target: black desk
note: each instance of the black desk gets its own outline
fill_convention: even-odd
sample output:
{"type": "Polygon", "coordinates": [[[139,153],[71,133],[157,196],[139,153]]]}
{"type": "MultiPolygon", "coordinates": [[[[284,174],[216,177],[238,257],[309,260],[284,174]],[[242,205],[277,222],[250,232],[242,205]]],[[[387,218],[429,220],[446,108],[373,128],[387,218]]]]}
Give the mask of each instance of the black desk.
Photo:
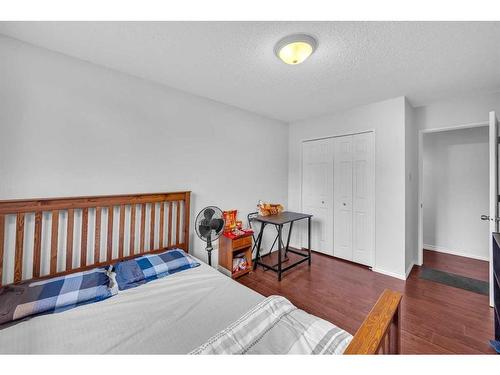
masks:
{"type": "Polygon", "coordinates": [[[277,272],[279,281],[281,281],[282,273],[306,261],[311,264],[311,216],[313,215],[293,212],[285,211],[279,214],[267,216],[257,216],[252,219],[261,223],[261,226],[257,244],[256,257],[253,266],[254,271],[258,265],[260,265],[267,269],[277,272]],[[263,234],[265,228],[269,223],[276,226],[278,230],[278,263],[273,266],[267,264],[260,261],[261,257],[260,252],[263,234]],[[308,246],[306,254],[289,248],[289,244],[294,222],[303,219],[308,219],[308,246]],[[282,230],[284,225],[289,223],[290,225],[287,241],[285,249],[285,253],[290,252],[301,256],[303,258],[283,268],[282,265],[282,230]]]}

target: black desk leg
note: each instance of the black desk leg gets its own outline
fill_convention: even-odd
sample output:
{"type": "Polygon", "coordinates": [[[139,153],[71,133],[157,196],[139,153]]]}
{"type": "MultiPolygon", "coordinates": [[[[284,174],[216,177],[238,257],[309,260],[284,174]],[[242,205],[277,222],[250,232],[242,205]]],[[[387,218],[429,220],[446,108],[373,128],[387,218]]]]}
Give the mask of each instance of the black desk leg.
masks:
{"type": "Polygon", "coordinates": [[[311,265],[311,217],[309,217],[308,220],[308,256],[309,254],[308,264],[311,265]]]}
{"type": "MultiPolygon", "coordinates": [[[[278,246],[278,281],[281,281],[282,273],[282,250],[281,246],[278,246]]],[[[281,244],[282,242],[282,225],[279,225],[278,233],[279,241],[278,239],[278,244],[281,244]]]]}
{"type": "MultiPolygon", "coordinates": [[[[258,234],[256,239],[254,235],[252,235],[254,242],[253,246],[252,247],[252,258],[255,250],[256,257],[255,255],[255,260],[257,260],[257,248],[260,238],[262,234],[261,230],[260,232],[259,230],[259,234],[258,234]]],[[[260,254],[259,255],[260,257],[260,254]]]]}
{"type": "Polygon", "coordinates": [[[288,251],[289,247],[290,239],[292,233],[293,225],[294,222],[292,221],[290,224],[288,235],[287,242],[285,250],[285,259],[287,256],[288,251]]]}
{"type": "Polygon", "coordinates": [[[265,227],[265,223],[261,223],[261,226],[260,231],[258,237],[258,241],[256,253],[255,261],[253,264],[253,270],[256,270],[257,264],[258,260],[259,262],[260,255],[261,245],[263,234],[264,229],[265,227]]]}

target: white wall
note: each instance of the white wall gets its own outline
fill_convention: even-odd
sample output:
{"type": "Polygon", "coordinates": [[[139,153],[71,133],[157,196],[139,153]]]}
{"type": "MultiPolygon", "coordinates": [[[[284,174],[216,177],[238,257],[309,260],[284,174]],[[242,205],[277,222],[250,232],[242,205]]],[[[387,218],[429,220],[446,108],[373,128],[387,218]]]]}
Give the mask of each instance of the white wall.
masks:
{"type": "Polygon", "coordinates": [[[493,110],[497,112],[497,118],[500,111],[500,92],[483,95],[476,95],[465,97],[440,101],[424,106],[415,108],[415,115],[418,128],[427,130],[444,128],[453,126],[483,122],[488,122],[488,113],[493,110]]]}
{"type": "MultiPolygon", "coordinates": [[[[254,210],[258,199],[280,202],[287,202],[288,158],[287,125],[239,109],[185,93],[11,39],[0,36],[0,199],[108,194],[189,190],[193,191],[191,218],[206,205],[213,204],[225,209],[240,209],[241,217],[254,210]]],[[[194,254],[204,259],[205,252],[200,241],[191,242],[194,254]]]]}
{"type": "MultiPolygon", "coordinates": [[[[254,210],[257,199],[286,202],[288,192],[288,209],[300,210],[300,144],[301,140],[369,130],[376,131],[376,249],[375,270],[402,276],[412,259],[412,204],[404,196],[413,196],[409,175],[412,170],[413,118],[418,129],[432,129],[461,124],[487,121],[490,109],[500,113],[500,93],[442,101],[412,110],[403,97],[372,104],[335,114],[291,123],[288,132],[286,124],[159,85],[4,37],[0,37],[0,199],[183,190],[193,190],[192,218],[206,204],[216,204],[224,208],[237,208],[244,214],[254,210]]],[[[205,257],[201,242],[196,241],[192,246],[196,255],[205,257]]]]}
{"type": "MultiPolygon", "coordinates": [[[[403,278],[405,273],[405,97],[400,97],[352,109],[352,110],[312,119],[295,122],[290,124],[289,142],[289,176],[288,205],[291,210],[301,210],[301,143],[304,140],[352,133],[375,129],[375,140],[376,178],[375,189],[376,193],[375,222],[375,270],[403,278]]],[[[295,243],[301,240],[295,237],[295,243]]]]}
{"type": "Polygon", "coordinates": [[[424,240],[424,248],[441,250],[480,259],[488,260],[488,222],[480,221],[480,215],[488,213],[489,201],[489,163],[488,130],[487,126],[473,129],[454,130],[424,134],[423,172],[424,224],[423,228],[424,240]]]}
{"type": "Polygon", "coordinates": [[[413,265],[418,263],[418,131],[415,119],[415,110],[407,100],[405,100],[405,167],[406,171],[405,174],[406,178],[405,185],[405,210],[406,216],[405,227],[405,274],[408,275],[413,265]]]}

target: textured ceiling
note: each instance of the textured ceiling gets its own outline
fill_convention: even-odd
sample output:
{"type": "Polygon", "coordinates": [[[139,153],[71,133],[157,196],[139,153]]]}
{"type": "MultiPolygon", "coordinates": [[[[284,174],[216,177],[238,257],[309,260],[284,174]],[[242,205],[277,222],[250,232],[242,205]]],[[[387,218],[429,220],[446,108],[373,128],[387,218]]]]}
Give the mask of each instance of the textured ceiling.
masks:
{"type": "Polygon", "coordinates": [[[414,105],[422,105],[438,99],[500,90],[500,22],[207,22],[0,22],[0,33],[59,52],[267,116],[285,121],[302,119],[397,96],[406,95],[414,105]],[[303,64],[296,66],[285,65],[276,58],[273,52],[274,45],[282,36],[299,32],[310,33],[320,42],[317,51],[303,64]]]}

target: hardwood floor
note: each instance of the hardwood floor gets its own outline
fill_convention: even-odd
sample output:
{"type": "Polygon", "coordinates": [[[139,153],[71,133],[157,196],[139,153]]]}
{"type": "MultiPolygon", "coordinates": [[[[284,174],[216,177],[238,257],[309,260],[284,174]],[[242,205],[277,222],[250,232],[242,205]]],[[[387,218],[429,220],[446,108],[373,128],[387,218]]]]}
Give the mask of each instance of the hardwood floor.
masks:
{"type": "Polygon", "coordinates": [[[489,267],[488,262],[484,261],[432,251],[424,250],[424,265],[428,267],[476,279],[488,282],[489,278],[489,267]]]}
{"type": "MultiPolygon", "coordinates": [[[[398,279],[373,272],[362,266],[320,254],[314,253],[311,268],[305,263],[285,273],[282,281],[278,283],[276,274],[271,271],[263,271],[261,267],[247,275],[238,279],[239,282],[266,296],[277,294],[284,296],[301,309],[332,322],[351,333],[355,333],[383,290],[388,288],[402,292],[404,296],[402,302],[402,354],[471,354],[494,353],[488,342],[493,336],[493,310],[488,305],[488,297],[483,295],[425,280],[419,278],[420,267],[415,266],[406,282],[398,279]]],[[[427,251],[424,254],[424,265],[437,268],[467,276],[476,275],[475,262],[467,258],[427,251]]],[[[277,261],[274,253],[270,261],[277,261]]],[[[292,253],[289,258],[295,259],[292,253]]]]}

